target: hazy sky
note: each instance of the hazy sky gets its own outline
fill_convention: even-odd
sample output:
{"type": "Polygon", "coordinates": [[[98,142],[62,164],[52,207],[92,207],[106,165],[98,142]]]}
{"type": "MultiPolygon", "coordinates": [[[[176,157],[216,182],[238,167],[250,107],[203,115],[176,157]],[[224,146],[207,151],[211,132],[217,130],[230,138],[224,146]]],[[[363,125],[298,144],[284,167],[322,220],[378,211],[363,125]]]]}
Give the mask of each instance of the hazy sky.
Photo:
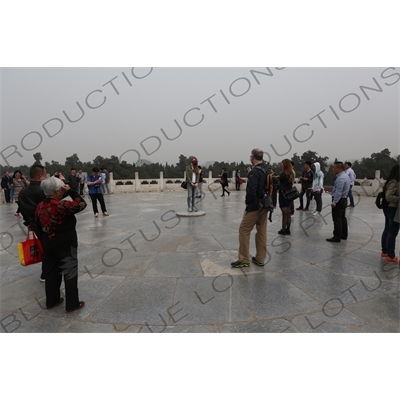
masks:
{"type": "Polygon", "coordinates": [[[138,157],[156,162],[177,163],[179,154],[196,155],[201,163],[213,160],[248,161],[251,148],[261,147],[272,162],[311,150],[332,159],[354,160],[389,147],[393,155],[399,154],[399,102],[400,68],[285,68],[265,67],[231,68],[138,68],[123,67],[119,68],[2,68],[1,78],[2,88],[1,165],[33,164],[33,153],[42,152],[44,162],[54,160],[64,163],[66,157],[76,153],[82,161],[93,160],[98,154],[107,157],[114,155],[128,162],[137,162],[138,157]],[[362,90],[359,86],[368,86],[377,90],[362,90]],[[16,149],[22,155],[12,154],[16,149]]]}

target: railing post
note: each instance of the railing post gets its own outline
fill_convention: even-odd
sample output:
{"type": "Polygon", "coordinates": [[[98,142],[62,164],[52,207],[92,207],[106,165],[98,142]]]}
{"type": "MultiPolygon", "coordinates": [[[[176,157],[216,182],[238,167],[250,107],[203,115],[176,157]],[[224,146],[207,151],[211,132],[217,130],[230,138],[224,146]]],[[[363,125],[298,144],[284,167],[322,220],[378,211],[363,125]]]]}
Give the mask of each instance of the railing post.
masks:
{"type": "Polygon", "coordinates": [[[163,192],[164,188],[164,182],[163,173],[164,172],[160,171],[159,184],[159,188],[160,192],[163,192]]]}
{"type": "Polygon", "coordinates": [[[135,172],[135,191],[138,192],[139,192],[140,188],[139,173],[137,172],[135,172]]]}
{"type": "Polygon", "coordinates": [[[112,194],[115,191],[113,175],[113,172],[110,172],[109,175],[109,180],[110,190],[112,194]]]}

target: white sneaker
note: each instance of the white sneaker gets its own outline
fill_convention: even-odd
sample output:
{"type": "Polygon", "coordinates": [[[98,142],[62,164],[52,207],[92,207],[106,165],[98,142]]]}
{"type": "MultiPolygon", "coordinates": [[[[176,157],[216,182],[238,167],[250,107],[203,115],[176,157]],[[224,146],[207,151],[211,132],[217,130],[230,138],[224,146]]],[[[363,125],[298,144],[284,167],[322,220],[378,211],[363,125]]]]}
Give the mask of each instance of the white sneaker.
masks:
{"type": "Polygon", "coordinates": [[[321,213],[317,211],[314,211],[312,214],[313,216],[318,215],[321,213]]]}

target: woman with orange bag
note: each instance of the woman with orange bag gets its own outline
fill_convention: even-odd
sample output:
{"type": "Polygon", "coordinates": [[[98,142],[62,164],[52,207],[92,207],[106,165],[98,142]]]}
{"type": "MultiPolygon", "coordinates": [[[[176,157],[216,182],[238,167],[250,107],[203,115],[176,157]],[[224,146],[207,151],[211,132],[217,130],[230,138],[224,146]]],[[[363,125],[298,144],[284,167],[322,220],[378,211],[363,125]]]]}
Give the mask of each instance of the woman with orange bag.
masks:
{"type": "Polygon", "coordinates": [[[47,268],[45,285],[46,295],[46,305],[47,309],[51,309],[57,305],[63,303],[64,299],[60,297],[60,289],[62,278],[64,274],[65,291],[66,295],[66,311],[69,313],[81,308],[86,304],[79,300],[77,283],[78,281],[78,273],[76,220],[75,214],[85,209],[87,205],[77,192],[72,191],[69,186],[64,184],[61,180],[55,177],[51,177],[42,181],[41,186],[47,198],[38,204],[35,215],[41,242],[44,249],[43,260],[47,262],[47,268]],[[66,194],[72,198],[72,201],[63,200],[66,194]]]}

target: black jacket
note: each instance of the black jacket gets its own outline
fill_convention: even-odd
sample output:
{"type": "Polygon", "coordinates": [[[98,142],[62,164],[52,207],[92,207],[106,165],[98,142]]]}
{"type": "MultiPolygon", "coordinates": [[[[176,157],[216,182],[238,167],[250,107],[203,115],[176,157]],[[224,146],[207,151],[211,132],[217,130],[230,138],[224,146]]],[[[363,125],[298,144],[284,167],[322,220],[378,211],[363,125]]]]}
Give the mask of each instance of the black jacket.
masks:
{"type": "Polygon", "coordinates": [[[289,181],[287,174],[285,172],[281,172],[280,177],[279,189],[281,192],[285,192],[289,190],[293,187],[293,183],[289,181]]]}
{"type": "Polygon", "coordinates": [[[310,189],[312,186],[314,175],[313,171],[310,169],[309,171],[305,170],[303,171],[302,176],[303,179],[301,181],[301,185],[303,189],[310,189]]]}
{"type": "Polygon", "coordinates": [[[1,182],[1,188],[5,189],[11,187],[9,186],[13,184],[13,179],[9,176],[10,177],[3,176],[1,182]]]}
{"type": "Polygon", "coordinates": [[[24,224],[27,226],[31,225],[36,233],[35,213],[37,205],[46,198],[46,197],[40,185],[42,183],[38,181],[31,181],[29,185],[21,190],[18,197],[19,205],[19,209],[24,219],[24,224]]]}
{"type": "Polygon", "coordinates": [[[262,163],[255,165],[249,173],[247,182],[245,203],[247,204],[246,211],[249,212],[257,211],[260,205],[260,201],[264,195],[266,175],[271,172],[270,168],[267,164],[262,163]]]}
{"type": "Polygon", "coordinates": [[[72,174],[70,174],[67,179],[69,185],[72,190],[77,191],[78,191],[80,183],[80,179],[79,176],[75,175],[74,177],[72,174]]]}

